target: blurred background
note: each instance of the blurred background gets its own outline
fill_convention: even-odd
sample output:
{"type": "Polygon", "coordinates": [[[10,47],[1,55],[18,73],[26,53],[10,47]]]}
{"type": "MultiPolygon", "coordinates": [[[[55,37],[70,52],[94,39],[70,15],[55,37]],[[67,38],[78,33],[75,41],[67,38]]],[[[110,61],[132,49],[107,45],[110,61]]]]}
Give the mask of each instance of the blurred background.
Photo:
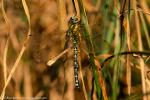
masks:
{"type": "MultiPolygon", "coordinates": [[[[51,66],[47,66],[47,62],[58,56],[64,49],[65,39],[66,32],[68,28],[68,21],[72,15],[74,17],[74,9],[72,4],[72,0],[26,0],[26,1],[31,19],[31,36],[26,46],[27,47],[6,89],[5,94],[6,97],[19,97],[20,100],[26,97],[54,100],[84,100],[86,96],[90,100],[97,100],[101,99],[97,96],[97,91],[93,81],[92,69],[90,66],[89,58],[87,54],[87,48],[84,40],[82,37],[82,24],[81,27],[81,32],[80,53],[82,69],[81,71],[83,76],[86,91],[86,95],[83,93],[85,92],[82,88],[82,81],[79,74],[79,80],[81,86],[79,90],[75,88],[74,80],[73,49],[62,56],[51,66]]],[[[83,0],[91,32],[90,35],[94,47],[95,59],[99,62],[100,66],[107,57],[122,51],[142,51],[142,53],[131,53],[130,55],[126,54],[122,55],[117,58],[113,58],[108,61],[102,71],[103,76],[106,87],[107,96],[106,97],[111,100],[121,99],[124,100],[125,98],[132,99],[142,99],[144,94],[149,94],[150,90],[150,57],[150,1],[148,0],[83,0]],[[121,46],[121,51],[118,51],[121,46]]],[[[2,11],[2,0],[1,0],[0,9],[0,59],[0,95],[5,84],[4,73],[4,56],[6,57],[7,67],[7,78],[12,69],[25,40],[26,39],[29,27],[29,21],[25,13],[22,2],[21,0],[4,0],[4,8],[10,25],[10,29],[4,18],[2,11]],[[8,35],[9,33],[9,42],[6,55],[5,54],[5,48],[8,35]]],[[[147,100],[150,96],[146,96],[147,100]]],[[[77,1],[75,6],[78,6],[77,1]]],[[[69,44],[72,44],[71,40],[69,44]]],[[[104,98],[102,94],[101,98],[104,98]]],[[[79,10],[77,10],[78,14],[79,10]]]]}

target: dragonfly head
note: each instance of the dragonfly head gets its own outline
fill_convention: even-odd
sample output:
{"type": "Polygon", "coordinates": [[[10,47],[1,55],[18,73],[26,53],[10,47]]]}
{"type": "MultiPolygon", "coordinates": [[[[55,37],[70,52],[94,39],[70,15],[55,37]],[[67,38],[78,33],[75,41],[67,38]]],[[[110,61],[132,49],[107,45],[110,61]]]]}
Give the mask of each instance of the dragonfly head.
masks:
{"type": "Polygon", "coordinates": [[[78,18],[75,16],[74,16],[70,18],[69,23],[70,24],[75,24],[79,22],[78,18]]]}

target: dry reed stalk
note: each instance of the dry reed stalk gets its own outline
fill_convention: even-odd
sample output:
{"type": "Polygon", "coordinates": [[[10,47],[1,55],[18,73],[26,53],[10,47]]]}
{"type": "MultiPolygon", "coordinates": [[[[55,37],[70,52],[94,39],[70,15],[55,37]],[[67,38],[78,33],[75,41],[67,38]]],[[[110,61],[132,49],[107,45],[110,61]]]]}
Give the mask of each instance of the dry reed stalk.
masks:
{"type": "Polygon", "coordinates": [[[65,65],[65,78],[67,85],[68,83],[68,88],[65,94],[64,99],[64,100],[69,99],[67,100],[72,100],[70,99],[74,100],[75,93],[74,88],[75,90],[74,86],[75,88],[74,79],[74,66],[72,57],[73,55],[73,50],[70,51],[72,52],[68,52],[67,55],[67,62],[66,60],[64,67],[65,65]]]}
{"type": "Polygon", "coordinates": [[[99,83],[101,87],[103,98],[104,100],[108,100],[108,98],[107,94],[105,81],[102,76],[101,67],[99,61],[95,59],[95,63],[98,71],[98,77],[99,83]]]}
{"type": "Polygon", "coordinates": [[[146,23],[144,19],[144,17],[142,13],[140,13],[140,18],[142,22],[143,27],[146,39],[147,39],[147,42],[150,49],[150,39],[149,36],[150,38],[147,26],[145,25],[146,23]]]}
{"type": "Polygon", "coordinates": [[[6,42],[5,48],[4,49],[3,62],[4,76],[4,80],[6,84],[7,72],[7,54],[9,43],[9,36],[11,31],[10,26],[10,24],[5,11],[4,6],[4,0],[1,1],[2,10],[2,14],[6,23],[8,27],[8,32],[9,30],[8,36],[6,42]]]}
{"type": "Polygon", "coordinates": [[[68,59],[65,63],[65,74],[64,72],[65,76],[65,85],[64,86],[65,88],[67,83],[67,88],[66,92],[64,91],[65,92],[64,95],[63,100],[74,100],[74,95],[75,97],[74,92],[75,92],[74,89],[74,85],[75,87],[74,82],[74,76],[73,72],[74,74],[73,67],[74,67],[73,64],[70,54],[72,55],[71,52],[68,52],[67,56],[68,55],[69,55],[68,59]]]}
{"type": "MultiPolygon", "coordinates": [[[[150,10],[147,3],[146,4],[146,0],[141,0],[140,3],[142,7],[143,10],[147,12],[149,12],[150,10]]],[[[149,24],[150,22],[150,16],[148,15],[146,15],[146,17],[148,21],[149,24]]]]}
{"type": "MultiPolygon", "coordinates": [[[[79,72],[81,79],[82,86],[85,99],[86,100],[88,100],[88,98],[86,90],[84,81],[82,72],[81,59],[81,54],[80,49],[78,55],[79,53],[79,60],[78,58],[79,66],[79,72]]],[[[80,40],[81,42],[81,39],[80,40]]],[[[81,43],[80,42],[80,44],[81,44],[81,43]]],[[[80,47],[79,46],[79,48],[80,48],[80,47]]]]}
{"type": "Polygon", "coordinates": [[[58,10],[58,15],[59,25],[59,29],[62,31],[66,30],[67,26],[66,21],[66,15],[65,2],[64,0],[57,0],[58,10]]]}
{"type": "Polygon", "coordinates": [[[126,75],[127,87],[127,91],[129,92],[127,92],[129,96],[131,93],[131,71],[130,60],[130,56],[128,54],[126,60],[127,60],[126,67],[126,75]]]}
{"type": "Polygon", "coordinates": [[[74,14],[73,10],[74,11],[72,4],[72,1],[70,0],[66,0],[66,5],[68,5],[67,10],[68,10],[68,14],[67,18],[69,21],[70,17],[74,14]]]}
{"type": "Polygon", "coordinates": [[[83,2],[85,6],[86,11],[89,12],[98,12],[100,8],[101,2],[103,1],[99,0],[98,0],[96,4],[94,5],[90,2],[92,1],[83,0],[83,2]]]}
{"type": "MultiPolygon", "coordinates": [[[[14,32],[14,29],[11,25],[11,30],[10,39],[10,43],[12,43],[13,47],[16,52],[19,50],[20,45],[18,39],[17,41],[17,37],[14,32]]],[[[13,25],[13,23],[10,24],[13,25]]]]}
{"type": "Polygon", "coordinates": [[[30,71],[30,67],[25,65],[23,66],[24,74],[24,91],[25,97],[32,97],[33,95],[33,93],[32,90],[33,92],[32,88],[31,75],[30,71]]]}
{"type": "MultiPolygon", "coordinates": [[[[127,87],[128,95],[132,94],[131,93],[131,70],[130,61],[130,57],[131,56],[127,55],[127,60],[126,69],[126,73],[127,87]]],[[[130,43],[131,45],[130,36],[130,11],[129,11],[127,17],[127,32],[126,30],[127,34],[127,44],[128,50],[130,53],[131,49],[131,47],[130,43]]],[[[128,10],[131,10],[130,9],[130,0],[128,0],[128,10]]]]}
{"type": "Polygon", "coordinates": [[[24,52],[26,48],[26,46],[31,35],[31,30],[30,26],[31,28],[30,21],[30,17],[28,8],[25,0],[22,0],[22,2],[25,12],[26,15],[29,23],[29,28],[27,36],[25,40],[24,41],[23,47],[21,49],[21,51],[20,51],[18,56],[10,72],[10,74],[9,74],[4,87],[2,91],[1,98],[3,100],[4,98],[4,96],[6,88],[8,85],[17,67],[24,52]]]}
{"type": "MultiPolygon", "coordinates": [[[[141,36],[141,32],[140,27],[139,18],[137,10],[137,2],[135,1],[133,1],[133,5],[135,10],[135,18],[136,24],[135,22],[136,26],[137,33],[138,43],[138,47],[139,51],[142,51],[143,49],[141,36]]],[[[145,78],[145,73],[144,75],[145,71],[144,73],[145,69],[144,68],[144,63],[142,59],[143,58],[140,58],[139,63],[140,63],[141,71],[141,75],[142,87],[142,91],[144,95],[146,92],[145,78]]],[[[147,100],[147,97],[145,96],[143,96],[143,100],[147,100]]]]}
{"type": "MultiPolygon", "coordinates": [[[[9,34],[8,32],[8,35],[5,46],[4,50],[3,61],[3,66],[4,80],[4,85],[6,85],[7,75],[7,54],[9,43],[9,37],[10,33],[9,34]]],[[[6,23],[8,27],[8,29],[9,31],[10,32],[10,24],[7,17],[4,7],[4,1],[2,0],[1,3],[2,10],[2,14],[6,23]]],[[[5,91],[2,91],[1,98],[3,100],[5,93],[5,91]]]]}

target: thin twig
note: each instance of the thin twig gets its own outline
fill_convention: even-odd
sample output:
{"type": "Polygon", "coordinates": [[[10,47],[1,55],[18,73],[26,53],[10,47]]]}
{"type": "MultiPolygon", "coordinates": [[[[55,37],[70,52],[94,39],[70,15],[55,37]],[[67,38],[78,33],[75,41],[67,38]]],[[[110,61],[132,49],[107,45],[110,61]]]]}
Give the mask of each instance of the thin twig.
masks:
{"type": "Polygon", "coordinates": [[[127,51],[119,53],[118,54],[112,55],[104,60],[102,64],[101,63],[101,67],[102,69],[107,62],[108,61],[112,59],[117,56],[128,55],[134,55],[134,54],[142,56],[143,55],[150,56],[150,52],[145,51],[147,52],[142,51],[144,52],[140,51],[133,51],[127,52],[129,51],[125,52],[127,51]]]}

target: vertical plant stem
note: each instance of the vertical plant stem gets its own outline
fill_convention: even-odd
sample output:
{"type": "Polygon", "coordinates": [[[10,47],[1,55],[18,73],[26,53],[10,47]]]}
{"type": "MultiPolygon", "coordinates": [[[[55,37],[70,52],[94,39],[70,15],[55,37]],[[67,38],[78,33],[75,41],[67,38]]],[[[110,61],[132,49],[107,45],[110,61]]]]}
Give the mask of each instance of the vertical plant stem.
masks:
{"type": "Polygon", "coordinates": [[[2,14],[8,27],[9,32],[8,35],[5,47],[4,49],[3,62],[4,76],[4,81],[6,84],[7,72],[7,52],[9,44],[9,36],[11,31],[10,26],[10,24],[7,17],[4,7],[4,0],[1,1],[1,7],[2,5],[1,9],[2,7],[2,14]]]}
{"type": "MultiPolygon", "coordinates": [[[[130,57],[131,56],[127,55],[127,60],[126,69],[126,73],[127,87],[128,95],[130,95],[131,91],[131,70],[130,61],[130,57]]],[[[128,51],[130,52],[131,51],[130,40],[130,0],[128,0],[128,12],[129,10],[127,17],[127,43],[128,51]]]]}
{"type": "Polygon", "coordinates": [[[119,64],[120,60],[119,62],[118,60],[119,60],[119,58],[120,57],[116,56],[113,63],[114,68],[114,72],[112,73],[114,73],[113,77],[112,86],[113,93],[112,94],[112,100],[117,100],[118,92],[118,84],[119,70],[119,64]],[[118,62],[115,62],[117,61],[118,62]]]}
{"type": "Polygon", "coordinates": [[[124,17],[124,13],[123,15],[126,3],[126,0],[122,0],[121,2],[120,13],[120,34],[119,32],[120,40],[120,46],[119,53],[121,51],[122,47],[123,47],[125,42],[124,41],[124,36],[123,27],[124,17]]]}
{"type": "Polygon", "coordinates": [[[32,97],[33,96],[33,92],[32,87],[31,79],[30,66],[27,66],[23,65],[23,67],[24,73],[23,71],[24,75],[24,93],[25,97],[32,97]]]}
{"type": "MultiPolygon", "coordinates": [[[[136,27],[137,31],[138,43],[138,47],[139,51],[142,51],[143,49],[142,43],[141,34],[140,26],[138,13],[137,8],[137,3],[135,0],[134,2],[133,5],[134,3],[135,15],[136,27]]],[[[146,92],[146,86],[145,81],[144,68],[144,63],[142,59],[140,58],[139,62],[140,60],[141,73],[142,87],[142,91],[144,95],[146,92]]],[[[143,100],[147,100],[146,96],[143,96],[143,100]]]]}
{"type": "Polygon", "coordinates": [[[102,93],[104,100],[108,100],[106,89],[106,85],[104,80],[102,76],[102,70],[100,65],[98,61],[95,59],[96,66],[98,71],[98,78],[101,86],[102,92],[102,93]]]}
{"type": "MultiPolygon", "coordinates": [[[[142,8],[145,12],[149,12],[150,10],[149,5],[148,7],[148,3],[147,2],[146,4],[147,0],[140,0],[140,5],[141,3],[142,8]]],[[[150,16],[146,14],[147,15],[145,15],[148,22],[149,24],[150,22],[150,16]]]]}
{"type": "Polygon", "coordinates": [[[96,86],[96,90],[98,95],[99,100],[101,97],[101,91],[99,82],[98,78],[98,74],[94,59],[95,59],[94,56],[94,51],[92,42],[90,36],[89,37],[90,29],[88,23],[87,17],[85,11],[82,0],[78,0],[78,3],[80,12],[81,24],[83,24],[83,28],[84,30],[83,34],[82,34],[86,43],[88,49],[88,53],[90,62],[90,64],[92,67],[92,69],[94,77],[94,82],[96,86]]]}
{"type": "Polygon", "coordinates": [[[88,98],[86,90],[83,76],[82,71],[81,58],[82,58],[81,55],[81,51],[80,53],[81,49],[80,48],[82,47],[81,40],[81,36],[79,36],[79,45],[80,43],[78,52],[79,58],[78,60],[79,64],[79,72],[81,79],[81,81],[83,89],[85,100],[88,100],[88,98]]]}
{"type": "Polygon", "coordinates": [[[150,50],[150,39],[149,36],[150,38],[149,34],[148,29],[146,25],[146,23],[143,16],[143,13],[140,13],[140,16],[142,23],[145,35],[149,48],[150,50]]]}
{"type": "Polygon", "coordinates": [[[66,30],[67,26],[65,23],[66,23],[65,20],[66,22],[65,18],[66,20],[66,14],[65,5],[65,1],[63,0],[57,0],[58,10],[58,15],[59,25],[59,29],[62,31],[66,30]]]}
{"type": "Polygon", "coordinates": [[[81,63],[81,59],[79,57],[79,72],[81,79],[81,81],[83,89],[85,100],[88,100],[88,98],[86,90],[84,81],[82,71],[81,63]]]}

